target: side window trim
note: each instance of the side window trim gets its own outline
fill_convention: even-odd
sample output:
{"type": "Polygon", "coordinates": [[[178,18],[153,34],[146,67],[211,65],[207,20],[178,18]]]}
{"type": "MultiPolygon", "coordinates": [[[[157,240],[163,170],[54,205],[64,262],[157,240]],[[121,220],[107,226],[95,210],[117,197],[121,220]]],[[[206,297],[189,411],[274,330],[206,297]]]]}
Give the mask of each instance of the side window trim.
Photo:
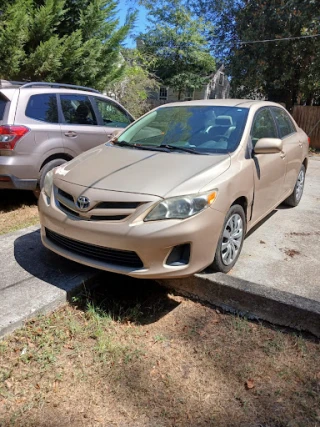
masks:
{"type": "Polygon", "coordinates": [[[57,101],[58,113],[58,120],[60,125],[63,124],[65,124],[64,119],[63,110],[62,112],[62,107],[61,103],[60,94],[56,94],[57,101]]]}
{"type": "Polygon", "coordinates": [[[102,116],[97,105],[96,101],[96,97],[91,95],[89,96],[92,107],[94,112],[96,116],[98,126],[100,126],[104,127],[103,120],[102,116]]]}
{"type": "Polygon", "coordinates": [[[278,132],[278,137],[283,140],[284,139],[289,137],[290,136],[291,136],[298,132],[297,131],[296,127],[286,110],[281,110],[283,109],[275,106],[271,106],[270,109],[276,125],[278,132]],[[282,137],[281,138],[281,134],[278,121],[277,120],[275,114],[276,114],[275,110],[284,111],[286,115],[286,116],[289,120],[291,124],[294,131],[282,137]]]}

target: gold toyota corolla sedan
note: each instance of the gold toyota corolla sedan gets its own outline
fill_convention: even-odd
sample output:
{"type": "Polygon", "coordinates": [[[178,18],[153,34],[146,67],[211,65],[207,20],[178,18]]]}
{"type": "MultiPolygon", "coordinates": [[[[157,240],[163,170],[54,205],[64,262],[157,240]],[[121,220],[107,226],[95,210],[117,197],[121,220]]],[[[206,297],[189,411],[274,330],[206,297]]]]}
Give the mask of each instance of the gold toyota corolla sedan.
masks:
{"type": "Polygon", "coordinates": [[[262,101],[230,100],[206,100],[166,104],[146,114],[108,142],[83,154],[48,173],[39,201],[42,241],[45,246],[60,255],[86,265],[139,278],[163,278],[188,276],[211,265],[217,271],[228,272],[238,259],[246,233],[256,224],[283,201],[294,207],[301,201],[308,160],[308,137],[297,125],[285,109],[275,103],[262,101]]]}

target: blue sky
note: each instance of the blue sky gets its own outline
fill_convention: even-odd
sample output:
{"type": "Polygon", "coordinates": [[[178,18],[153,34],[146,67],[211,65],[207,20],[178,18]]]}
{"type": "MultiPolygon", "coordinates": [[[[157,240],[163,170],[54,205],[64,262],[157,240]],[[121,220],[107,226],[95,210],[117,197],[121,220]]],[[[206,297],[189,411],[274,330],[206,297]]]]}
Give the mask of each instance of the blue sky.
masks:
{"type": "MultiPolygon", "coordinates": [[[[142,32],[145,30],[146,26],[146,10],[145,8],[140,6],[135,6],[138,10],[138,15],[136,23],[136,27],[133,32],[136,33],[142,32]]],[[[120,19],[120,25],[123,25],[124,22],[128,11],[130,7],[128,4],[130,2],[127,0],[119,0],[118,14],[120,19]]],[[[127,38],[126,42],[126,46],[129,47],[135,47],[135,41],[131,38],[127,38]]]]}

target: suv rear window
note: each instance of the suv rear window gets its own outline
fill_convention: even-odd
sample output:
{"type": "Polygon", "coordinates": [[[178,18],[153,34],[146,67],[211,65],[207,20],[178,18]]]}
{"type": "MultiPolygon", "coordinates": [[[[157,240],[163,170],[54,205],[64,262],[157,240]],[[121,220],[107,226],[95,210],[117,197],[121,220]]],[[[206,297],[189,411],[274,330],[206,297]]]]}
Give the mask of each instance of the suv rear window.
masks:
{"type": "Polygon", "coordinates": [[[8,101],[4,98],[3,98],[0,93],[0,120],[3,120],[5,108],[8,101]]]}
{"type": "Polygon", "coordinates": [[[52,123],[58,123],[58,117],[57,100],[55,94],[41,94],[37,95],[32,95],[29,100],[26,110],[26,116],[30,118],[45,122],[52,123]]]}

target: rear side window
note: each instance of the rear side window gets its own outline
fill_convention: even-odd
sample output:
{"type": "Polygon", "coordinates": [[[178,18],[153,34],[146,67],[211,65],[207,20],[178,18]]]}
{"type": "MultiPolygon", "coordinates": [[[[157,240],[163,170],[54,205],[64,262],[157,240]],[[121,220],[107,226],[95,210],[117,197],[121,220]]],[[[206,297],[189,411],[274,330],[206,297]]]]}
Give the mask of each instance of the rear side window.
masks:
{"type": "Polygon", "coordinates": [[[1,96],[1,93],[0,96],[0,120],[3,120],[5,108],[8,101],[1,96]]]}
{"type": "Polygon", "coordinates": [[[97,125],[97,120],[94,113],[89,97],[84,95],[60,95],[62,110],[64,117],[65,123],[71,124],[84,125],[97,125]]]}
{"type": "Polygon", "coordinates": [[[30,118],[49,123],[58,123],[58,113],[56,95],[54,94],[40,94],[38,95],[32,95],[29,100],[26,110],[26,116],[30,118]]]}
{"type": "Polygon", "coordinates": [[[287,112],[279,108],[272,108],[272,110],[278,125],[280,134],[280,137],[283,138],[291,134],[296,132],[296,129],[292,121],[287,112]]]}

